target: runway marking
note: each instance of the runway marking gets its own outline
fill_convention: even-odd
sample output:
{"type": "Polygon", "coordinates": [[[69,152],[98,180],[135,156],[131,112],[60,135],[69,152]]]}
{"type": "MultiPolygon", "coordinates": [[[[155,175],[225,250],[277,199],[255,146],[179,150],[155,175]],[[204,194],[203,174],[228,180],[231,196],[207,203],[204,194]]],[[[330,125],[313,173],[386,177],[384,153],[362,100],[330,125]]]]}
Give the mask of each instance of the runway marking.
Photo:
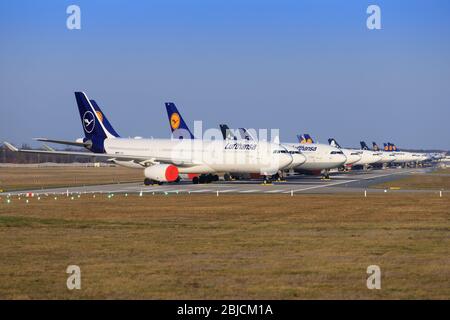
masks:
{"type": "Polygon", "coordinates": [[[285,192],[285,190],[283,189],[276,189],[278,190],[265,191],[265,193],[278,193],[285,192]]]}
{"type": "Polygon", "coordinates": [[[228,189],[226,190],[220,190],[219,193],[223,193],[234,192],[238,191],[238,189],[228,189]]]}
{"type": "Polygon", "coordinates": [[[200,190],[194,190],[189,192],[193,193],[197,193],[206,192],[210,192],[213,190],[209,189],[202,189],[200,190]]]}
{"type": "Polygon", "coordinates": [[[240,193],[249,193],[254,192],[258,192],[261,190],[255,189],[251,189],[253,190],[248,190],[240,191],[240,193]]]}
{"type": "Polygon", "coordinates": [[[328,184],[324,185],[314,186],[306,188],[299,189],[293,190],[293,192],[297,192],[309,190],[319,188],[323,188],[337,185],[344,184],[356,181],[359,181],[357,180],[346,180],[348,181],[344,181],[328,184]]]}

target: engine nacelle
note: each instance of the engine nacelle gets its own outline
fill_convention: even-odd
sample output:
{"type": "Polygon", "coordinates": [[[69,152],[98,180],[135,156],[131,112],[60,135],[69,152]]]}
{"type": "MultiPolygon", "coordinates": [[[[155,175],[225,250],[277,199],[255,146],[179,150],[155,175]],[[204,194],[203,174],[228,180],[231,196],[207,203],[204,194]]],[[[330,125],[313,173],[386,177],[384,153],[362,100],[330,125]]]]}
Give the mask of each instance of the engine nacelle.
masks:
{"type": "Polygon", "coordinates": [[[144,173],[145,177],[150,179],[153,180],[161,182],[171,182],[177,180],[179,173],[178,169],[176,166],[168,164],[158,164],[145,168],[144,173]]]}

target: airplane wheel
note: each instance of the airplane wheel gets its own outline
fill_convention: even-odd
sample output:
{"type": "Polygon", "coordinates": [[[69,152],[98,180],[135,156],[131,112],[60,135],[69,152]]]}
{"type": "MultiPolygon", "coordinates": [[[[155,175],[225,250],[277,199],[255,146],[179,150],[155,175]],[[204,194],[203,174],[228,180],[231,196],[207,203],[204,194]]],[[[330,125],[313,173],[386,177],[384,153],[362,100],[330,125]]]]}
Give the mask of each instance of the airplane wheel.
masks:
{"type": "Polygon", "coordinates": [[[213,181],[219,181],[219,176],[218,175],[214,175],[213,177],[213,181]]]}
{"type": "Polygon", "coordinates": [[[204,184],[207,180],[205,176],[203,175],[202,174],[199,178],[199,182],[200,184],[204,184]]]}
{"type": "Polygon", "coordinates": [[[181,180],[180,176],[178,176],[176,180],[173,182],[179,183],[181,180]]]}
{"type": "Polygon", "coordinates": [[[152,180],[148,178],[145,178],[144,181],[144,185],[148,186],[152,184],[152,180]]]}
{"type": "Polygon", "coordinates": [[[194,177],[192,180],[193,184],[199,184],[199,178],[198,177],[194,177]]]}
{"type": "Polygon", "coordinates": [[[224,175],[224,180],[226,181],[230,181],[231,180],[231,176],[227,173],[225,174],[224,175]]]}

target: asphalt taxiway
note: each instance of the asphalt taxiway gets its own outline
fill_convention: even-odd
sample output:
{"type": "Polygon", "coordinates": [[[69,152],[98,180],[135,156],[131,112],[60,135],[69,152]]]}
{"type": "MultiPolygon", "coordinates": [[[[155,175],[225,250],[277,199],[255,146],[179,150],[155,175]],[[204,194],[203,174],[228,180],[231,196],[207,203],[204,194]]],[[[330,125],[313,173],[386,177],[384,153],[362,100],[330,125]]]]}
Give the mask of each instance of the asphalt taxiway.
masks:
{"type": "MultiPolygon", "coordinates": [[[[385,190],[372,188],[370,186],[401,178],[412,174],[422,174],[428,172],[431,168],[416,168],[414,169],[393,169],[362,171],[354,171],[333,174],[330,180],[324,180],[317,176],[303,176],[305,175],[287,177],[286,181],[273,183],[268,185],[264,185],[261,180],[257,180],[219,181],[208,184],[199,184],[195,185],[188,181],[177,183],[171,183],[160,185],[146,186],[141,183],[127,183],[59,188],[26,190],[11,192],[7,192],[0,195],[20,195],[28,193],[39,194],[86,194],[91,193],[114,194],[118,193],[131,194],[139,193],[140,194],[178,194],[182,193],[186,194],[202,194],[206,193],[223,194],[268,194],[329,193],[367,192],[385,192],[385,190]]],[[[404,190],[395,190],[397,192],[412,191],[404,190]]],[[[428,192],[420,190],[415,192],[428,192]]]]}

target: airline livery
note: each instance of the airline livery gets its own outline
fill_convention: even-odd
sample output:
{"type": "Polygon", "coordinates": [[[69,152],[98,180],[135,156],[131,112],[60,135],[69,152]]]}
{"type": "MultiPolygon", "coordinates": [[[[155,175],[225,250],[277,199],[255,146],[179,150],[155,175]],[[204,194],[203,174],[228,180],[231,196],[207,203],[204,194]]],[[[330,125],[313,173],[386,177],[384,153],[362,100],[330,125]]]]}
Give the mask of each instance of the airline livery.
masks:
{"type": "MultiPolygon", "coordinates": [[[[126,166],[137,168],[142,168],[145,177],[144,184],[179,181],[179,174],[208,174],[213,180],[218,173],[233,171],[245,173],[257,173],[269,177],[290,165],[293,159],[289,152],[284,148],[277,144],[261,141],[251,141],[243,140],[234,142],[196,139],[143,139],[123,138],[118,135],[96,103],[88,99],[84,92],[75,92],[76,99],[85,137],[76,141],[69,141],[40,138],[36,140],[42,141],[84,147],[90,152],[42,150],[28,150],[18,149],[5,141],[6,146],[13,151],[28,153],[59,154],[86,156],[101,158],[126,166]]],[[[170,120],[172,129],[177,130],[184,122],[181,117],[171,116],[170,120]]]]}

